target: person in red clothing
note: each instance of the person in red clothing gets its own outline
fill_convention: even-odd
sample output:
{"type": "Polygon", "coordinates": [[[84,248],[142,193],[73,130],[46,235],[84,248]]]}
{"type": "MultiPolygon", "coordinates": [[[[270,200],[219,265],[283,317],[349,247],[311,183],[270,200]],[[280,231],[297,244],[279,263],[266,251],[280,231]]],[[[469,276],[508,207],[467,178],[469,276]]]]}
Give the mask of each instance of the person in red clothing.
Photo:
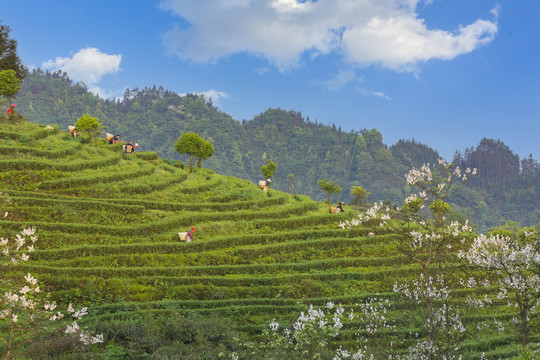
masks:
{"type": "Polygon", "coordinates": [[[190,242],[192,241],[194,236],[194,232],[196,232],[196,229],[195,228],[191,228],[191,230],[189,230],[186,236],[186,242],[190,242]]]}
{"type": "Polygon", "coordinates": [[[8,110],[7,109],[7,114],[11,114],[10,115],[15,113],[16,106],[15,104],[11,104],[8,110]]]}

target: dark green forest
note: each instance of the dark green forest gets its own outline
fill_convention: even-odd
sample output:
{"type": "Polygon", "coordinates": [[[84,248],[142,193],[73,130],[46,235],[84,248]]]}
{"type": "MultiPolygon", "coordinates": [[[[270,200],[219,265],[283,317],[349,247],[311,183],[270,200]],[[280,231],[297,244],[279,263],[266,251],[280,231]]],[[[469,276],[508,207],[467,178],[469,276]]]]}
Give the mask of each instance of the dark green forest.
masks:
{"type": "MultiPolygon", "coordinates": [[[[204,162],[204,166],[224,175],[231,175],[255,182],[262,179],[260,168],[269,158],[278,164],[272,186],[283,191],[290,191],[291,185],[288,175],[292,174],[294,192],[308,195],[317,200],[324,200],[326,195],[317,184],[318,179],[332,180],[341,186],[342,192],[332,199],[351,202],[351,186],[361,186],[371,193],[368,201],[400,202],[409,192],[404,175],[412,167],[419,167],[425,163],[435,163],[440,156],[437,151],[414,140],[401,140],[389,147],[383,143],[383,135],[375,129],[364,129],[346,132],[333,125],[324,125],[303,117],[301,112],[278,109],[268,109],[250,120],[239,121],[215,107],[210,99],[194,94],[182,96],[161,87],[127,89],[121,101],[102,99],[89,92],[84,84],[74,82],[64,73],[38,70],[32,71],[24,81],[16,99],[18,111],[32,122],[47,124],[58,124],[64,130],[86,112],[97,118],[106,126],[105,132],[119,134],[121,140],[137,142],[142,151],[156,151],[161,157],[186,161],[186,157],[175,152],[174,144],[183,132],[194,132],[213,143],[216,154],[204,162]]],[[[478,174],[453,202],[453,215],[457,218],[467,216],[483,230],[514,220],[522,226],[536,225],[540,218],[540,211],[536,206],[540,199],[540,164],[532,157],[520,159],[502,141],[483,138],[477,146],[455,154],[453,161],[462,168],[478,168],[478,174]]]]}

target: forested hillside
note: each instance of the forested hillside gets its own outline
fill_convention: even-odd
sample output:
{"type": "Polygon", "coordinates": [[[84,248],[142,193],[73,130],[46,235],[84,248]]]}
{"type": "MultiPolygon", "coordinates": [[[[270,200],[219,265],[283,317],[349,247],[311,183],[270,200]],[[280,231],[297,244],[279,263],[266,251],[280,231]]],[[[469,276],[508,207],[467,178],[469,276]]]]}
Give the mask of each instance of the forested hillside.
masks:
{"type": "MultiPolygon", "coordinates": [[[[290,191],[289,175],[293,174],[294,192],[307,195],[321,201],[327,196],[316,183],[320,179],[332,180],[341,186],[342,192],[335,199],[351,200],[350,190],[352,186],[361,186],[371,193],[369,201],[387,200],[399,201],[408,193],[404,175],[409,168],[435,162],[439,156],[437,151],[412,140],[401,140],[388,148],[384,143],[382,134],[375,129],[345,132],[333,125],[325,125],[304,118],[300,112],[277,109],[269,109],[250,120],[237,121],[214,106],[211,100],[201,95],[190,94],[181,96],[160,87],[126,90],[122,101],[103,100],[89,93],[84,84],[74,83],[62,72],[51,73],[35,70],[26,79],[17,97],[18,110],[32,122],[58,124],[63,129],[72,124],[85,112],[100,119],[111,133],[120,134],[121,140],[138,142],[143,151],[156,151],[162,158],[186,160],[174,150],[174,143],[184,131],[196,132],[213,143],[216,154],[205,162],[206,166],[219,173],[236,176],[254,181],[261,179],[260,168],[270,158],[278,164],[273,184],[279,190],[290,191]]],[[[523,226],[537,224],[540,214],[535,205],[539,200],[540,172],[538,162],[531,157],[521,160],[500,141],[483,139],[478,147],[467,149],[464,154],[456,153],[456,160],[462,167],[479,167],[479,174],[467,191],[454,200],[459,206],[455,206],[483,229],[513,220],[519,221],[523,226]]]]}

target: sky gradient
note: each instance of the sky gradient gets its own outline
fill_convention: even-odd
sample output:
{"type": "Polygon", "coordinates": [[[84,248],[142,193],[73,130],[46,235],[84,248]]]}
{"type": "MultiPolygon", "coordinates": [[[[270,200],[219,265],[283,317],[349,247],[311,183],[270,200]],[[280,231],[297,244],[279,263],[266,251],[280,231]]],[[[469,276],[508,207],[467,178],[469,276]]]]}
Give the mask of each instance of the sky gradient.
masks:
{"type": "Polygon", "coordinates": [[[537,20],[540,2],[517,0],[334,0],[301,1],[293,0],[196,0],[130,1],[78,0],[74,1],[0,0],[0,20],[12,29],[11,36],[19,42],[19,55],[28,67],[66,71],[74,81],[81,81],[103,98],[120,97],[127,88],[159,86],[178,93],[202,93],[211,98],[216,106],[237,120],[250,119],[269,108],[277,107],[300,112],[312,121],[339,126],[345,131],[377,128],[382,134],[384,143],[391,145],[401,138],[413,139],[431,146],[450,161],[455,151],[478,145],[482,137],[500,139],[522,158],[531,155],[540,160],[540,40],[540,24],[537,20]]]}

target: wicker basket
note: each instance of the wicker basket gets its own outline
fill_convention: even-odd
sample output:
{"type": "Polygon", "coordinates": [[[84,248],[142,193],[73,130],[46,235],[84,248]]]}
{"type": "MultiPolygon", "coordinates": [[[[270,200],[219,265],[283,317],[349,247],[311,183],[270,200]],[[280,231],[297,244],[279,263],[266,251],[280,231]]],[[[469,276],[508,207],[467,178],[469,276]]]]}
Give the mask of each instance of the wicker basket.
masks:
{"type": "Polygon", "coordinates": [[[341,210],[338,208],[334,206],[331,206],[329,209],[330,213],[333,214],[339,213],[341,210]]]}
{"type": "Polygon", "coordinates": [[[178,234],[180,242],[181,241],[186,241],[187,236],[187,232],[179,232],[178,234]]]}

